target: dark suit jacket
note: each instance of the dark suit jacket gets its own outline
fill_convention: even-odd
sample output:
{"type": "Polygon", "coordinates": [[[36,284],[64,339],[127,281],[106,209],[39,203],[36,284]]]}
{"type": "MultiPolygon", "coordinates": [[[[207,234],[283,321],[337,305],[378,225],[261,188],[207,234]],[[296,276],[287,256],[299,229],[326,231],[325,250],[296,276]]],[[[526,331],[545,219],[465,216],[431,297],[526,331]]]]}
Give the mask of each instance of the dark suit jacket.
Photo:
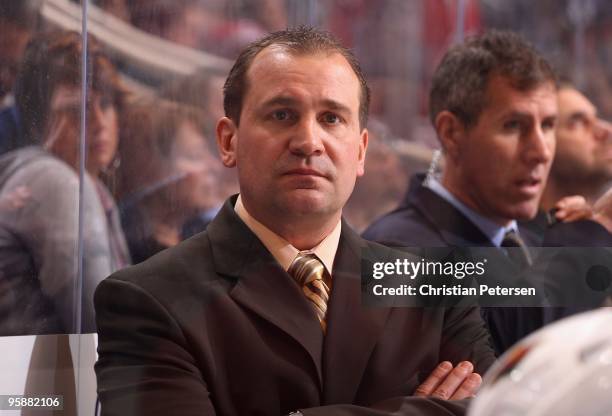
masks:
{"type": "Polygon", "coordinates": [[[327,320],[327,336],[323,336],[314,311],[297,285],[234,212],[232,200],[227,202],[206,231],[140,264],[116,273],[99,285],[95,298],[99,334],[98,389],[103,415],[282,415],[299,408],[306,415],[384,415],[400,409],[407,415],[447,415],[464,413],[467,403],[408,397],[440,361],[472,360],[478,372],[484,372],[495,358],[487,342],[488,335],[477,309],[364,308],[361,303],[360,264],[361,248],[372,244],[362,240],[344,223],[332,274],[333,282],[327,320]]]}
{"type": "MultiPolygon", "coordinates": [[[[422,185],[425,176],[420,174],[412,177],[407,194],[398,208],[375,221],[363,234],[364,238],[374,241],[385,241],[395,244],[399,243],[407,247],[437,247],[454,246],[459,247],[466,246],[493,247],[492,243],[488,237],[462,213],[430,189],[422,185]]],[[[528,246],[539,246],[542,241],[542,237],[519,225],[519,233],[528,246]]]]}
{"type": "MultiPolygon", "coordinates": [[[[412,179],[406,196],[398,208],[374,222],[363,234],[364,238],[393,246],[416,247],[493,247],[492,242],[471,221],[452,205],[428,188],[423,186],[424,175],[415,175],[412,179]]],[[[497,354],[501,354],[517,341],[547,323],[585,309],[585,307],[557,308],[505,308],[482,308],[483,318],[487,322],[497,354]]],[[[579,246],[592,245],[586,241],[595,238],[601,246],[603,241],[611,241],[609,233],[597,223],[586,221],[578,223],[556,225],[546,232],[539,234],[519,223],[519,232],[529,247],[548,246],[579,246]]],[[[503,270],[508,276],[507,280],[524,273],[504,255],[496,255],[495,259],[499,270],[503,270]]],[[[560,282],[559,273],[563,268],[559,263],[554,270],[535,270],[527,272],[546,280],[544,284],[548,287],[556,281],[560,282]]],[[[568,272],[579,267],[567,267],[568,272]]],[[[589,259],[579,259],[585,262],[589,259]]],[[[574,279],[574,275],[567,278],[574,279]]],[[[567,291],[572,292],[568,286],[567,291]]]]}

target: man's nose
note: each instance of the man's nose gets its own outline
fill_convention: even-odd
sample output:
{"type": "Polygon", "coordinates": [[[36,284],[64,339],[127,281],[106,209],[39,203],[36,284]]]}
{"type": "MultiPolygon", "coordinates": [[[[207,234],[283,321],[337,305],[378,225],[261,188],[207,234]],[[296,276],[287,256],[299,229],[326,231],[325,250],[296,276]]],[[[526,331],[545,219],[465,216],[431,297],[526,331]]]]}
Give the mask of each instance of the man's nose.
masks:
{"type": "Polygon", "coordinates": [[[604,141],[612,139],[612,123],[606,120],[600,119],[598,118],[595,123],[594,128],[595,138],[598,140],[604,141]]]}
{"type": "Polygon", "coordinates": [[[544,131],[540,126],[536,126],[531,131],[527,138],[527,147],[525,150],[526,159],[531,163],[546,163],[550,161],[554,155],[554,148],[555,138],[553,129],[544,131]]]}
{"type": "Polygon", "coordinates": [[[323,153],[325,149],[323,141],[324,132],[315,117],[309,118],[303,117],[296,125],[290,143],[290,151],[294,154],[305,157],[316,155],[323,153]]]}

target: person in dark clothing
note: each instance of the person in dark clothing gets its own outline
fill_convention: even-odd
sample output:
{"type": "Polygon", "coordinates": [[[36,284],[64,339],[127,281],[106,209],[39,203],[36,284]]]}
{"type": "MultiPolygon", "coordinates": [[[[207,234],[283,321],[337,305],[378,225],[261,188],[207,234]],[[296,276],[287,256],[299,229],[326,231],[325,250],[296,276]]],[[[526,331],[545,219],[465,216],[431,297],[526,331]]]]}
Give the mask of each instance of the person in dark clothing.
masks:
{"type": "Polygon", "coordinates": [[[120,197],[120,213],[133,262],[140,263],[163,249],[176,245],[185,238],[187,233],[200,232],[207,225],[200,214],[218,210],[222,203],[217,184],[221,163],[215,156],[212,141],[206,138],[204,117],[202,111],[183,105],[161,100],[153,102],[145,100],[133,104],[125,114],[122,132],[124,139],[120,142],[119,151],[122,161],[118,171],[117,186],[120,197]]]}
{"type": "Polygon", "coordinates": [[[481,380],[476,372],[486,371],[493,360],[487,333],[477,308],[369,308],[361,303],[361,250],[386,247],[362,240],[342,218],[342,209],[353,189],[357,177],[363,175],[368,139],[367,121],[369,90],[355,57],[328,33],[302,27],[273,33],[243,51],[230,72],[223,91],[226,115],[217,122],[217,142],[224,166],[237,167],[241,193],[228,199],[207,230],[105,280],[96,290],[96,309],[99,337],[99,358],[96,368],[102,415],[313,415],[333,414],[375,416],[398,414],[464,415],[468,403],[463,399],[473,395],[481,380]],[[264,395],[255,385],[266,385],[264,395]]]}
{"type": "Polygon", "coordinates": [[[23,123],[20,115],[20,111],[15,104],[14,90],[16,80],[19,76],[19,70],[26,46],[38,24],[38,10],[42,2],[41,0],[24,0],[20,1],[0,0],[0,26],[2,30],[2,36],[0,36],[0,154],[30,143],[25,142],[23,123]]]}
{"type": "Polygon", "coordinates": [[[59,31],[36,35],[26,49],[15,97],[21,112],[25,133],[35,145],[20,147],[0,156],[0,200],[12,199],[25,191],[29,194],[9,209],[0,209],[0,335],[22,335],[94,332],[93,293],[98,283],[108,274],[129,264],[130,260],[114,199],[101,180],[115,159],[119,137],[117,116],[122,110],[126,93],[120,82],[115,68],[94,37],[89,38],[89,51],[94,69],[91,74],[92,88],[88,91],[85,170],[80,180],[80,113],[81,107],[80,62],[83,40],[79,32],[59,31]],[[82,283],[81,294],[76,290],[80,279],[82,283]],[[82,217],[77,216],[78,208],[82,211],[82,217]],[[79,268],[80,253],[83,267],[79,268]],[[81,300],[80,317],[78,305],[81,300]]]}
{"type": "Polygon", "coordinates": [[[558,95],[559,117],[556,130],[556,150],[549,177],[540,202],[540,210],[536,217],[524,225],[535,232],[543,234],[547,227],[558,221],[573,221],[583,218],[588,218],[593,214],[592,206],[612,184],[612,124],[599,116],[597,107],[572,84],[565,82],[560,85],[558,95]]]}
{"type": "MultiPolygon", "coordinates": [[[[534,273],[535,248],[546,240],[548,245],[578,245],[577,241],[597,235],[610,242],[610,234],[600,223],[588,221],[572,224],[562,243],[529,231],[518,222],[534,218],[555,152],[555,128],[557,116],[557,93],[555,76],[549,65],[535,50],[515,33],[493,31],[473,38],[448,50],[434,75],[430,95],[430,117],[445,153],[445,164],[440,178],[434,173],[413,177],[407,196],[400,207],[373,223],[363,234],[366,239],[409,247],[490,247],[507,279],[523,274],[534,273]]],[[[565,313],[544,308],[507,308],[495,307],[482,309],[498,353],[502,353],[518,340],[539,327],[565,313]]],[[[555,284],[550,275],[545,283],[550,286],[555,284]]],[[[543,280],[549,272],[538,270],[543,280]]]]}

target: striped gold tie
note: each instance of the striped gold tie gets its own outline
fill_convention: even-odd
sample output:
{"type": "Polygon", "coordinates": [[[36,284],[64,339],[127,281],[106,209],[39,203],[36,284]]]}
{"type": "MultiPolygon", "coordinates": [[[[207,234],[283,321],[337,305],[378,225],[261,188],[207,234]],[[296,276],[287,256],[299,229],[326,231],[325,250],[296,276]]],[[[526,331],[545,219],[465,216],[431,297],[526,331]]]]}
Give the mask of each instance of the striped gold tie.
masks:
{"type": "Polygon", "coordinates": [[[505,234],[502,242],[501,247],[508,249],[506,252],[509,259],[522,269],[531,266],[533,262],[530,252],[524,241],[516,231],[512,230],[508,230],[505,234]]]}
{"type": "Polygon", "coordinates": [[[313,253],[299,253],[293,261],[287,272],[300,284],[305,295],[314,307],[324,333],[326,330],[326,323],[325,319],[329,297],[331,282],[330,276],[326,271],[322,262],[313,253]]]}

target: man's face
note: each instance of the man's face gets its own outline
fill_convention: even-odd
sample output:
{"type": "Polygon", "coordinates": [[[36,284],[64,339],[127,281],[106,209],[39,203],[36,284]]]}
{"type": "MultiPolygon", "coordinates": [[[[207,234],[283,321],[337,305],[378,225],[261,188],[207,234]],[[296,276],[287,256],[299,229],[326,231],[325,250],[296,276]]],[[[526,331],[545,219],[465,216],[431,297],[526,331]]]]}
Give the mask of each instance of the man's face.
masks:
{"type": "Polygon", "coordinates": [[[559,120],[556,131],[557,143],[557,148],[551,174],[560,179],[606,182],[612,180],[612,126],[597,117],[597,110],[594,106],[584,95],[572,88],[563,88],[558,92],[559,120]]]}
{"type": "Polygon", "coordinates": [[[223,162],[228,166],[237,165],[241,193],[247,210],[256,218],[270,226],[279,221],[317,218],[328,220],[340,217],[341,210],[351,193],[357,177],[364,173],[364,161],[367,144],[367,130],[359,128],[360,83],[348,63],[341,54],[292,55],[280,47],[271,46],[265,49],[257,55],[247,73],[248,86],[243,103],[240,122],[232,138],[236,154],[223,162]]]}
{"type": "Polygon", "coordinates": [[[495,76],[490,79],[487,90],[487,102],[475,125],[463,131],[462,136],[458,143],[455,163],[458,167],[460,185],[456,191],[461,199],[478,212],[501,224],[506,224],[513,219],[523,220],[532,218],[537,212],[538,204],[546,182],[555,149],[555,140],[554,131],[557,113],[556,89],[552,84],[546,83],[528,91],[520,91],[514,88],[506,78],[495,76]]]}
{"type": "MultiPolygon", "coordinates": [[[[79,159],[80,119],[80,113],[81,91],[79,87],[60,85],[53,92],[50,103],[48,127],[45,142],[45,146],[60,158],[70,165],[76,168],[79,159]]],[[[106,97],[97,93],[93,93],[89,96],[87,112],[87,159],[86,168],[89,173],[96,176],[111,163],[117,150],[118,140],[118,122],[114,104],[106,97]]]]}

